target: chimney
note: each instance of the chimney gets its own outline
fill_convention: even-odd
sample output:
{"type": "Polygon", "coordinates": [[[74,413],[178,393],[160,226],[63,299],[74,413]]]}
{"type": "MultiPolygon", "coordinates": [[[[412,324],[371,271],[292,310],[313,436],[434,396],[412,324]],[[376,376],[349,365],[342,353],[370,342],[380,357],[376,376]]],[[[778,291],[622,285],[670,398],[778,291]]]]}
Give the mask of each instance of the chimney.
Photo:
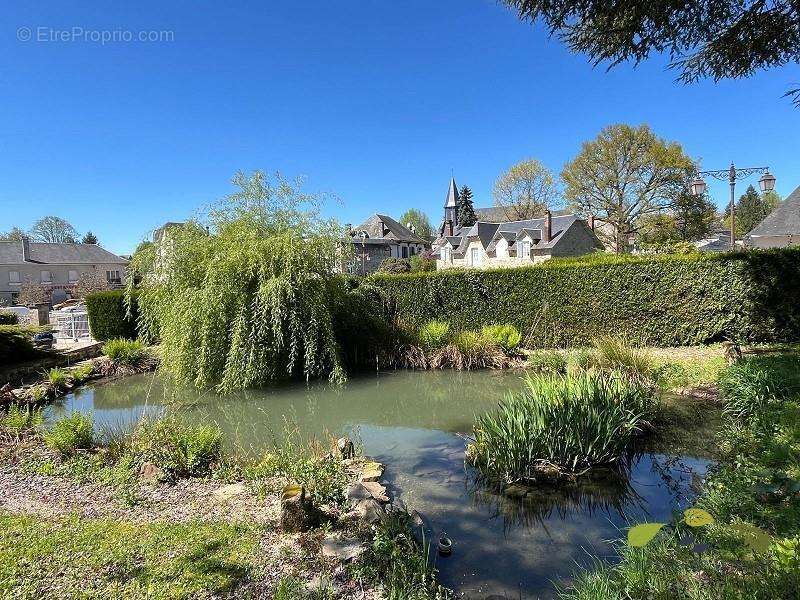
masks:
{"type": "Polygon", "coordinates": [[[382,219],[378,219],[378,224],[380,233],[380,237],[385,237],[385,233],[386,233],[384,221],[382,219]]]}
{"type": "Polygon", "coordinates": [[[543,242],[547,243],[551,241],[552,216],[550,210],[546,210],[544,218],[544,222],[542,234],[543,242]]]}
{"type": "Polygon", "coordinates": [[[587,218],[587,224],[589,228],[593,231],[594,231],[595,227],[595,217],[594,215],[590,213],[587,218]]]}
{"type": "Polygon", "coordinates": [[[23,262],[28,262],[30,259],[30,255],[29,238],[26,236],[22,236],[22,246],[23,262]]]}

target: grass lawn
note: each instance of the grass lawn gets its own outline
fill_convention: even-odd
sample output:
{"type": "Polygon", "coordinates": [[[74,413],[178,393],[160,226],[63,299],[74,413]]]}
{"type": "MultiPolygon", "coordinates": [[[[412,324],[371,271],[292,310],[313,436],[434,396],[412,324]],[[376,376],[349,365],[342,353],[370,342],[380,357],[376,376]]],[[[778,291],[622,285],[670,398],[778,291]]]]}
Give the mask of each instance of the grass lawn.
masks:
{"type": "Polygon", "coordinates": [[[259,535],[257,529],[221,524],[164,524],[160,523],[142,524],[110,520],[79,519],[75,516],[53,521],[32,516],[0,515],[0,596],[7,598],[201,598],[231,591],[254,575],[257,565],[259,535]]]}

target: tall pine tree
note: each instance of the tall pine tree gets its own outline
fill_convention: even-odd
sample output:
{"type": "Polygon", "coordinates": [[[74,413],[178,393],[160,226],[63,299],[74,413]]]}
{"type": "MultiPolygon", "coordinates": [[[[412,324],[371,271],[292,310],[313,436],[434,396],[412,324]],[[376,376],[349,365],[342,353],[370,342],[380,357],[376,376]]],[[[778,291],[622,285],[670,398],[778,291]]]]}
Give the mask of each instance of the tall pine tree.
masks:
{"type": "Polygon", "coordinates": [[[457,217],[458,225],[461,227],[468,227],[474,225],[477,220],[477,217],[474,210],[473,199],[473,195],[471,189],[465,185],[461,188],[457,217]]]}
{"type": "MultiPolygon", "coordinates": [[[[776,195],[772,194],[759,194],[754,186],[750,185],[742,196],[741,196],[736,204],[736,232],[738,236],[743,236],[747,234],[767,216],[777,205],[778,201],[776,195]]],[[[726,221],[729,222],[730,218],[730,210],[729,206],[725,209],[726,221]]]]}

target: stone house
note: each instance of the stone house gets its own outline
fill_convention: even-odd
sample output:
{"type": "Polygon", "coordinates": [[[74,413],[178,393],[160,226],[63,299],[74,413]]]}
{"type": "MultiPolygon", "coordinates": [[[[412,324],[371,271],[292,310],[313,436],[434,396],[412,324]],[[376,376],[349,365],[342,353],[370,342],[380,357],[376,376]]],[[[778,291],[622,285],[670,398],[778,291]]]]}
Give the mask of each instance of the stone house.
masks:
{"type": "Polygon", "coordinates": [[[800,187],[798,187],[769,214],[766,218],[744,237],[744,246],[751,248],[779,248],[800,245],[800,187]]]}
{"type": "Polygon", "coordinates": [[[21,241],[0,241],[0,304],[11,305],[15,304],[23,285],[27,283],[40,285],[50,290],[51,302],[56,303],[67,299],[83,274],[98,273],[103,276],[110,287],[122,287],[125,281],[125,274],[128,261],[94,244],[66,243],[36,243],[25,239],[21,241]]]}
{"type": "Polygon", "coordinates": [[[548,211],[542,218],[498,223],[478,222],[469,228],[463,228],[458,236],[446,236],[440,245],[437,260],[437,269],[461,267],[479,268],[516,267],[539,263],[554,257],[576,256],[603,250],[603,245],[593,231],[594,219],[584,220],[575,215],[562,215],[554,216],[548,211]]]}
{"type": "Polygon", "coordinates": [[[424,252],[430,248],[430,242],[419,236],[411,229],[401,224],[387,215],[375,214],[356,227],[346,226],[349,238],[353,246],[355,256],[348,269],[351,273],[365,275],[375,272],[386,258],[408,258],[424,252]]]}

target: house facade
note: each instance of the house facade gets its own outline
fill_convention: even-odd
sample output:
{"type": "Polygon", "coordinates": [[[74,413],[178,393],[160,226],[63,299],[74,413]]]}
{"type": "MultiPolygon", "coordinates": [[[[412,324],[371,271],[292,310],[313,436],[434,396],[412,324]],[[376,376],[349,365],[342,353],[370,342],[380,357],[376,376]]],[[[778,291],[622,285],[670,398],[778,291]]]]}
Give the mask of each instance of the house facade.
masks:
{"type": "Polygon", "coordinates": [[[401,224],[387,215],[375,214],[356,227],[347,226],[349,239],[353,246],[355,256],[348,269],[351,273],[365,275],[377,271],[383,261],[388,258],[408,258],[424,252],[430,248],[430,242],[419,236],[410,228],[401,224]]]}
{"type": "Polygon", "coordinates": [[[475,208],[477,222],[470,226],[463,226],[458,219],[460,198],[454,178],[451,178],[444,209],[444,217],[439,230],[440,236],[433,242],[433,251],[437,259],[437,269],[465,267],[476,268],[515,267],[538,263],[558,256],[575,256],[603,250],[603,245],[595,233],[595,220],[592,216],[585,220],[567,211],[552,213],[548,210],[541,218],[522,220],[508,220],[502,207],[475,208]]]}
{"type": "Polygon", "coordinates": [[[51,302],[59,302],[68,298],[75,286],[84,274],[93,274],[98,273],[105,278],[110,287],[121,287],[125,281],[125,274],[128,261],[94,244],[64,243],[41,243],[31,242],[26,239],[21,241],[0,241],[0,304],[9,305],[15,304],[22,288],[27,283],[40,285],[51,291],[51,302]]]}
{"type": "Polygon", "coordinates": [[[800,245],[800,187],[798,187],[769,214],[766,218],[744,237],[745,247],[766,249],[771,248],[780,248],[800,245]]]}

